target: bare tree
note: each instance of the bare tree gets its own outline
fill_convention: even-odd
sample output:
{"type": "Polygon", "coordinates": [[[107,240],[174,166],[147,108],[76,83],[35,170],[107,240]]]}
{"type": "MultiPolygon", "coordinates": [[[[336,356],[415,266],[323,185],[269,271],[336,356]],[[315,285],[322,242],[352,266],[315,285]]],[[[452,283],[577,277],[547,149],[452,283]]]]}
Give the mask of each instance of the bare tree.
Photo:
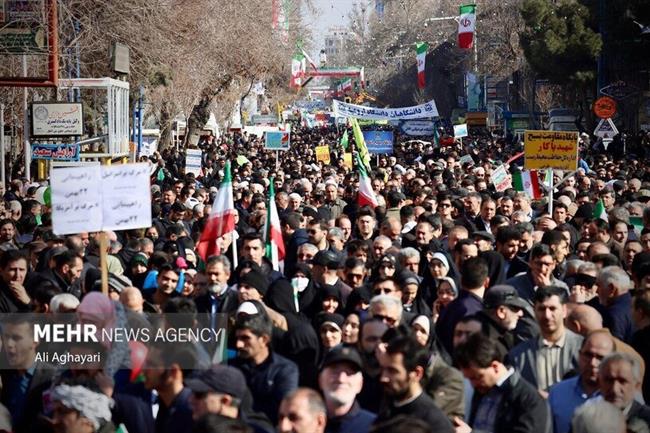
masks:
{"type": "MultiPolygon", "coordinates": [[[[300,0],[290,2],[289,19],[290,23],[289,42],[285,41],[271,29],[271,2],[264,0],[249,0],[242,2],[227,0],[58,0],[60,21],[61,59],[60,76],[67,77],[79,66],[81,77],[112,76],[108,56],[110,45],[115,42],[126,44],[130,50],[130,73],[128,77],[135,101],[140,84],[145,87],[148,111],[153,113],[159,122],[163,137],[162,146],[171,144],[169,131],[176,116],[182,113],[188,120],[188,130],[186,136],[190,137],[202,129],[211,111],[216,111],[219,118],[226,118],[245,90],[242,84],[257,81],[286,86],[289,74],[288,62],[298,34],[307,39],[310,35],[301,27],[300,12],[300,0]]],[[[95,98],[90,98],[83,103],[98,115],[107,108],[95,98]]],[[[1,62],[0,68],[12,68],[14,76],[20,73],[20,62],[1,62]]],[[[4,91],[0,96],[2,102],[19,104],[20,97],[12,99],[4,91]]],[[[36,65],[37,59],[30,59],[31,64],[36,65]]],[[[35,90],[45,95],[48,90],[35,90]]]]}

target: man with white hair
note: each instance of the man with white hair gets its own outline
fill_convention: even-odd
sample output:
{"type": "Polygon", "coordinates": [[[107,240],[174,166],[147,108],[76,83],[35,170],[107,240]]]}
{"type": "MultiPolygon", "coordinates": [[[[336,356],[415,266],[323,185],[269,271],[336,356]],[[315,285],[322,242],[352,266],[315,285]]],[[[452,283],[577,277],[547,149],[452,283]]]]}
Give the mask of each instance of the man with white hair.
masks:
{"type": "Polygon", "coordinates": [[[392,248],[392,243],[391,239],[383,235],[378,235],[373,242],[373,253],[376,260],[377,260],[386,253],[388,249],[392,248]]]}
{"type": "Polygon", "coordinates": [[[294,193],[289,194],[289,204],[287,210],[287,212],[298,212],[301,206],[302,202],[302,198],[299,194],[294,192],[294,193]]]}
{"type": "Polygon", "coordinates": [[[617,407],[625,415],[628,428],[628,431],[647,431],[650,427],[650,408],[636,401],[635,396],[640,392],[642,380],[639,365],[635,358],[626,353],[614,352],[602,359],[599,368],[599,389],[603,399],[617,407]],[[641,429],[630,429],[634,426],[641,429]]]}
{"type": "Polygon", "coordinates": [[[617,266],[609,266],[602,269],[597,279],[598,293],[598,298],[604,326],[610,329],[612,335],[628,343],[633,335],[633,324],[631,316],[632,306],[632,298],[630,293],[631,283],[629,276],[623,269],[617,266]]]}
{"type": "Polygon", "coordinates": [[[301,179],[300,180],[300,186],[302,187],[304,194],[305,197],[309,197],[313,191],[313,187],[311,182],[307,178],[303,178],[301,179]]]}
{"type": "Polygon", "coordinates": [[[48,311],[55,314],[60,313],[70,313],[76,311],[76,310],[80,303],[79,299],[73,295],[69,293],[61,293],[56,295],[50,300],[49,309],[48,311]]]}
{"type": "Polygon", "coordinates": [[[513,202],[514,211],[521,211],[527,216],[529,222],[533,217],[533,209],[532,211],[530,200],[526,193],[520,192],[515,195],[513,202]]]}
{"type": "Polygon", "coordinates": [[[362,409],[357,401],[357,396],[363,388],[363,363],[357,350],[351,347],[338,346],[332,349],[324,358],[318,378],[319,385],[324,397],[328,418],[326,432],[336,433],[359,432],[368,431],[376,417],[372,412],[362,409]]]}
{"type": "Polygon", "coordinates": [[[623,413],[610,403],[605,401],[596,401],[584,405],[577,409],[571,422],[572,432],[575,433],[624,433],[627,431],[625,419],[623,413]]]}
{"type": "Polygon", "coordinates": [[[402,318],[403,308],[401,300],[393,296],[387,295],[375,295],[370,301],[370,305],[368,310],[371,317],[377,319],[382,320],[390,329],[398,326],[402,318]]]}

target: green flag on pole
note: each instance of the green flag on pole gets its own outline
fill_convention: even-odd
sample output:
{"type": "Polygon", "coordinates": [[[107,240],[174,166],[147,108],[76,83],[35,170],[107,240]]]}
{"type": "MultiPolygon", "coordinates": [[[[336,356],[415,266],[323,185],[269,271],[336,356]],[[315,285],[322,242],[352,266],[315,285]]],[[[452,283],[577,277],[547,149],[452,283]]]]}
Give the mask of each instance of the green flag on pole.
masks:
{"type": "Polygon", "coordinates": [[[341,145],[344,151],[347,151],[349,146],[349,138],[347,128],[344,132],[342,137],[340,141],[340,145],[341,145]]]}

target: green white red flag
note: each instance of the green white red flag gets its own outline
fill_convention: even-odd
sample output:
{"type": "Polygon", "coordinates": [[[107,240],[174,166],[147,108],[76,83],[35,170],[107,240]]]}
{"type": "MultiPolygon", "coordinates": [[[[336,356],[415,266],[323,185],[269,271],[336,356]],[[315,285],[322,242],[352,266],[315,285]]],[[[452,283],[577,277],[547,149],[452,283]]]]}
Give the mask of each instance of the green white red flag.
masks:
{"type": "Polygon", "coordinates": [[[302,83],[302,79],[304,78],[306,70],[306,61],[304,55],[301,53],[296,53],[292,59],[291,68],[291,76],[290,87],[301,87],[302,83]]]}
{"type": "Polygon", "coordinates": [[[532,199],[540,199],[542,196],[542,191],[541,189],[537,171],[531,170],[526,170],[524,171],[515,172],[512,176],[513,185],[516,191],[524,192],[532,199]]]}
{"type": "Polygon", "coordinates": [[[476,18],[476,7],[475,3],[470,5],[464,5],[460,6],[460,11],[458,33],[459,48],[464,49],[470,49],[473,47],[476,18]]]}
{"type": "Polygon", "coordinates": [[[374,209],[378,206],[378,202],[371,184],[365,165],[361,159],[358,152],[356,155],[356,161],[359,177],[358,203],[359,207],[370,206],[374,209]]]}
{"type": "Polygon", "coordinates": [[[202,232],[196,249],[202,259],[206,262],[208,257],[220,254],[217,243],[217,239],[226,234],[235,231],[235,211],[233,198],[231,168],[230,161],[227,161],[224,170],[224,178],[219,187],[212,209],[205,226],[202,232]]]}
{"type": "Polygon", "coordinates": [[[428,44],[425,42],[416,42],[417,61],[418,81],[418,88],[422,89],[426,87],[425,72],[425,68],[426,56],[428,48],[428,44]]]}
{"type": "Polygon", "coordinates": [[[285,256],[285,250],[279,218],[275,201],[274,183],[274,179],[270,178],[269,200],[267,214],[264,230],[265,244],[265,256],[271,261],[273,269],[277,271],[281,271],[285,256]]]}

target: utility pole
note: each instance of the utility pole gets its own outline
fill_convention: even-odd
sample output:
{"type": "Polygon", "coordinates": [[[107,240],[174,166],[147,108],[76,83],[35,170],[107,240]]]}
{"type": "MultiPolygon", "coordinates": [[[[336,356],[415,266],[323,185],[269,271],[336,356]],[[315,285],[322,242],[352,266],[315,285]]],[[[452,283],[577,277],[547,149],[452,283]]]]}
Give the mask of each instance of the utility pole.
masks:
{"type": "Polygon", "coordinates": [[[599,31],[602,41],[602,45],[597,65],[597,95],[601,96],[601,89],[606,86],[606,53],[607,43],[606,20],[606,15],[607,9],[606,0],[599,0],[599,31]]]}

